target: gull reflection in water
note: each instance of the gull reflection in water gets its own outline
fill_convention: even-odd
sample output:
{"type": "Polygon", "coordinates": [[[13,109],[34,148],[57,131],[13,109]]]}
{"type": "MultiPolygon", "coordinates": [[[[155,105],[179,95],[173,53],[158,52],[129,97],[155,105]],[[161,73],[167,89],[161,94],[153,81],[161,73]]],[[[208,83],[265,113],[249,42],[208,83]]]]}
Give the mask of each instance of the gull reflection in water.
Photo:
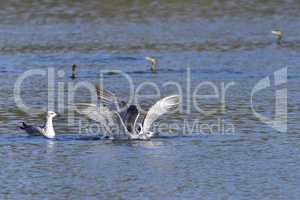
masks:
{"type": "Polygon", "coordinates": [[[55,141],[51,140],[47,140],[46,143],[47,143],[46,148],[47,146],[46,153],[51,153],[49,154],[53,153],[53,152],[55,149],[56,144],[55,141]]]}

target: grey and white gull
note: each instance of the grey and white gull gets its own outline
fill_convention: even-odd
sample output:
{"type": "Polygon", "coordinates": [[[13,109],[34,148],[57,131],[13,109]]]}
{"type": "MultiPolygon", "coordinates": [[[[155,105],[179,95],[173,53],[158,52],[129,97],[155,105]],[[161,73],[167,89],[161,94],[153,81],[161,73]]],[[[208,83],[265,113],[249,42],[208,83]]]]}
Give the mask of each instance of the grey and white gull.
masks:
{"type": "Polygon", "coordinates": [[[179,95],[174,95],[168,96],[158,101],[152,106],[150,108],[146,114],[145,117],[141,118],[141,113],[136,105],[127,106],[126,102],[121,100],[113,93],[98,86],[97,91],[98,97],[102,103],[98,106],[94,104],[84,103],[80,103],[76,104],[75,111],[85,116],[90,119],[99,123],[102,127],[104,131],[103,137],[114,139],[134,139],[147,140],[155,136],[155,133],[150,130],[153,123],[155,121],[161,116],[168,113],[173,112],[177,109],[179,104],[180,104],[181,98],[179,95]]]}
{"type": "Polygon", "coordinates": [[[42,126],[29,125],[24,122],[22,122],[22,126],[19,126],[19,129],[20,128],[30,135],[33,136],[43,136],[49,139],[51,139],[55,138],[55,131],[53,127],[53,118],[58,115],[56,113],[52,111],[48,111],[46,115],[46,121],[44,125],[42,126]]]}

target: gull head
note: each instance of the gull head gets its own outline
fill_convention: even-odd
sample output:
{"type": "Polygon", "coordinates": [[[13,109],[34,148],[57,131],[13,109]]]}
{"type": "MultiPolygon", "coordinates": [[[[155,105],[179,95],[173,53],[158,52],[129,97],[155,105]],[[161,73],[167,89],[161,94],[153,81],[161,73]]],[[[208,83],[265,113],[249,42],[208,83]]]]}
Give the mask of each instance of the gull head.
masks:
{"type": "Polygon", "coordinates": [[[138,134],[140,138],[147,139],[151,138],[156,134],[153,132],[149,131],[145,132],[143,131],[143,127],[142,123],[137,123],[137,125],[136,130],[135,130],[137,134],[138,134]]]}
{"type": "Polygon", "coordinates": [[[58,115],[56,113],[52,111],[48,111],[47,114],[47,118],[53,118],[58,115]]]}
{"type": "Polygon", "coordinates": [[[155,136],[155,133],[150,131],[149,130],[146,134],[148,138],[153,138],[151,137],[155,136]]]}
{"type": "Polygon", "coordinates": [[[137,123],[136,130],[135,129],[136,133],[140,134],[142,131],[142,127],[143,129],[142,123],[137,123]]]}

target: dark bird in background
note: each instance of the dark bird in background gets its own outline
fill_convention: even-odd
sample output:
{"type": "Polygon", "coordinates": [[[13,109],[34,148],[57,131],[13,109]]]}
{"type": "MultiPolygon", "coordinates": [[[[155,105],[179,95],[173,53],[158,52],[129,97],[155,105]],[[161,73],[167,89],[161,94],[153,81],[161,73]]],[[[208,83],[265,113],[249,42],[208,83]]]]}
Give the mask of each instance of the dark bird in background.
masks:
{"type": "Polygon", "coordinates": [[[76,72],[77,66],[78,65],[74,64],[72,66],[72,73],[71,78],[74,79],[76,78],[76,72]]]}

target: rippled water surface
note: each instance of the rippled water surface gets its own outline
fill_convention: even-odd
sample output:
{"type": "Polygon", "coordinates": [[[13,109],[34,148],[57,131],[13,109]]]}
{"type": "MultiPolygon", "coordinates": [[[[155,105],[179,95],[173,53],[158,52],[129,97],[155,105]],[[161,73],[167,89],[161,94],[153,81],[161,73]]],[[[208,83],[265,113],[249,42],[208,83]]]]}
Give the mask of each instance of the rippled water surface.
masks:
{"type": "MultiPolygon", "coordinates": [[[[0,199],[298,199],[300,195],[300,169],[299,104],[300,22],[300,5],[299,1],[207,1],[79,1],[0,1],[0,184],[0,199]],[[55,108],[62,115],[54,120],[57,139],[49,140],[39,137],[29,137],[17,128],[20,122],[42,123],[43,119],[39,111],[48,105],[47,76],[35,76],[27,79],[22,83],[21,94],[24,103],[35,109],[30,113],[24,113],[16,104],[14,96],[15,83],[24,72],[36,69],[56,73],[55,88],[60,84],[64,84],[66,106],[68,92],[67,85],[83,81],[95,84],[99,83],[100,73],[104,70],[120,70],[130,76],[135,86],[149,80],[160,87],[162,96],[178,93],[177,88],[163,85],[169,81],[180,83],[183,94],[182,112],[165,115],[158,121],[180,126],[175,129],[159,129],[160,136],[150,141],[108,141],[86,136],[79,136],[81,116],[75,115],[75,123],[67,123],[67,116],[75,114],[68,107],[58,108],[55,94],[55,108]],[[271,118],[275,113],[275,91],[287,88],[288,132],[281,132],[260,121],[251,110],[251,91],[258,82],[269,75],[270,87],[255,93],[254,108],[261,115],[271,118]],[[225,93],[223,105],[220,97],[212,99],[196,99],[196,103],[206,114],[197,112],[190,95],[198,85],[207,81],[214,84],[222,94],[222,85],[232,84],[225,93]],[[287,68],[287,82],[274,88],[274,72],[287,68]],[[154,56],[158,62],[158,73],[152,75],[145,56],[154,56]],[[281,29],[284,34],[282,47],[278,47],[270,30],[281,29]],[[197,129],[187,129],[195,123],[213,126],[212,132],[208,134],[197,129]],[[78,79],[70,80],[71,64],[78,64],[78,79]],[[234,130],[226,134],[227,125],[232,125],[234,130]]],[[[122,98],[128,98],[128,82],[123,76],[107,72],[104,76],[104,85],[122,98]]],[[[83,91],[76,94],[76,102],[86,102],[90,97],[83,91]]],[[[151,97],[143,99],[143,107],[149,108],[158,98],[151,97]]],[[[211,94],[204,86],[200,92],[211,94]]]]}

